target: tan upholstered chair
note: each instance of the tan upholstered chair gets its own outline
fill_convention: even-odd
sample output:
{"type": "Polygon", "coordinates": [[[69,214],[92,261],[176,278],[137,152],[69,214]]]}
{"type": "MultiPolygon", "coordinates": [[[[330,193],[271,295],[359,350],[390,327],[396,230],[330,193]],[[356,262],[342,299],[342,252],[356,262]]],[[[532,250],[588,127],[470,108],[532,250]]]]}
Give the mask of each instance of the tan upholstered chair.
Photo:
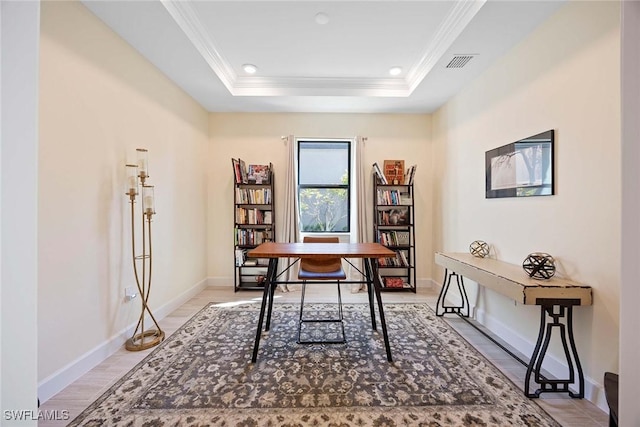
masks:
{"type": "MultiPolygon", "coordinates": [[[[302,282],[302,287],[298,334],[298,343],[306,344],[313,343],[344,343],[345,339],[340,284],[340,280],[346,280],[346,274],[342,267],[342,261],[340,257],[328,258],[323,257],[318,259],[312,258],[301,258],[298,277],[302,282]],[[309,319],[304,319],[303,315],[305,294],[307,281],[332,281],[337,283],[338,297],[338,318],[309,319]],[[342,334],[342,338],[333,340],[301,340],[301,332],[303,323],[340,323],[342,334]]],[[[303,239],[303,243],[339,243],[338,237],[312,237],[308,236],[303,239]]]]}

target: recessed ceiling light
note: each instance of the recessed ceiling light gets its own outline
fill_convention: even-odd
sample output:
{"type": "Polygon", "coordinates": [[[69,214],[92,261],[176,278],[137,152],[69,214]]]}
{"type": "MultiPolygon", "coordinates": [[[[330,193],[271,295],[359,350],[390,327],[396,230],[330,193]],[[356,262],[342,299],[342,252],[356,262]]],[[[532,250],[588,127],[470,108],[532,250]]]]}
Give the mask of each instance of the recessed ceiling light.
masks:
{"type": "Polygon", "coordinates": [[[315,20],[317,24],[323,25],[328,23],[329,22],[329,18],[325,13],[321,12],[320,12],[315,15],[315,20]]]}
{"type": "Polygon", "coordinates": [[[257,72],[257,68],[255,65],[249,64],[244,64],[242,67],[245,72],[249,74],[253,74],[257,72]]]}
{"type": "Polygon", "coordinates": [[[390,68],[389,73],[394,76],[396,76],[402,73],[402,68],[398,66],[393,66],[395,67],[390,68]]]}

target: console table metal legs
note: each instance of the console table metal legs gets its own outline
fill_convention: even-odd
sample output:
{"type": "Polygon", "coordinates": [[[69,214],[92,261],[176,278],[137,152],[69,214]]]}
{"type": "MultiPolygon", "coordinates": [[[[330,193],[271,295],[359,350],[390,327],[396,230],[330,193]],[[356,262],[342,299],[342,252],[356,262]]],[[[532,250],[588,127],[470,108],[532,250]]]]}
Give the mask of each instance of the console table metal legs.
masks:
{"type": "Polygon", "coordinates": [[[580,301],[570,300],[560,300],[538,299],[537,304],[541,305],[541,318],[538,339],[525,376],[525,396],[530,397],[537,397],[544,392],[565,392],[574,398],[584,398],[584,376],[575,343],[573,331],[573,305],[577,305],[580,301]],[[558,328],[568,369],[568,379],[548,379],[541,375],[542,364],[548,348],[552,333],[554,328],[558,328]],[[535,372],[534,379],[541,387],[532,393],[529,392],[531,374],[535,372]],[[578,393],[569,390],[569,385],[575,383],[574,362],[578,375],[578,393]],[[560,322],[566,315],[566,324],[560,322]],[[567,337],[569,341],[569,347],[567,343],[567,337]]]}
{"type": "Polygon", "coordinates": [[[469,317],[469,304],[468,299],[464,285],[463,277],[454,272],[445,269],[445,271],[442,288],[437,301],[436,308],[436,315],[441,316],[448,313],[453,313],[461,315],[465,317],[469,317]],[[448,305],[445,300],[450,287],[452,277],[455,277],[461,300],[461,304],[456,306],[448,305]]]}
{"type": "MultiPolygon", "coordinates": [[[[546,299],[540,298],[535,301],[541,308],[540,328],[535,348],[529,362],[523,361],[483,331],[476,327],[476,329],[502,348],[527,367],[524,383],[524,394],[530,398],[536,398],[545,392],[565,392],[574,398],[584,398],[584,375],[577,351],[573,331],[573,306],[581,304],[579,300],[569,299],[546,299]],[[550,379],[541,374],[543,361],[548,349],[552,334],[557,327],[568,368],[568,379],[550,379]],[[532,375],[535,383],[539,384],[540,388],[530,393],[530,382],[532,375]],[[578,393],[569,389],[569,384],[576,384],[578,388],[578,393]],[[577,371],[577,385],[575,371],[577,371]]],[[[462,276],[445,268],[443,283],[436,305],[436,315],[440,317],[446,314],[456,314],[462,318],[469,318],[469,304],[462,276]],[[458,305],[448,305],[445,300],[450,288],[452,278],[455,278],[462,302],[458,305]]]]}

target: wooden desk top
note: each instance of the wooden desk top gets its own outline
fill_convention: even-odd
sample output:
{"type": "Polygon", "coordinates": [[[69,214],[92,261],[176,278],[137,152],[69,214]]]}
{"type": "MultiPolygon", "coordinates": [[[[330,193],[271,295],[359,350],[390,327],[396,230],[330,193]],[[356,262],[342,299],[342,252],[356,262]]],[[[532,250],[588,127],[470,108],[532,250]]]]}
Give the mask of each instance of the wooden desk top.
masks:
{"type": "Polygon", "coordinates": [[[592,305],[592,287],[555,276],[548,280],[543,280],[530,278],[521,266],[489,258],[480,258],[467,253],[435,253],[435,259],[436,263],[481,285],[511,298],[518,302],[528,305],[535,305],[538,298],[553,299],[575,299],[580,301],[580,305],[592,305]]]}
{"type": "Polygon", "coordinates": [[[324,257],[333,258],[337,256],[343,258],[374,258],[395,257],[395,252],[378,243],[284,243],[268,242],[262,244],[247,253],[248,256],[258,258],[284,258],[288,257],[305,258],[320,258],[324,257]]]}

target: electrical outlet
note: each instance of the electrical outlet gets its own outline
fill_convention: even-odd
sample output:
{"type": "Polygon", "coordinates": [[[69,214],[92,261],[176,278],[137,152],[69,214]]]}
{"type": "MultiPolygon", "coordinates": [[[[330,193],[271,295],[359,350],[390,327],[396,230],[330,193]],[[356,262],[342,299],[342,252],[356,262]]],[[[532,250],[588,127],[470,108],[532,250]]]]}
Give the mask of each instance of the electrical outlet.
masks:
{"type": "Polygon", "coordinates": [[[125,299],[126,301],[130,301],[136,298],[137,294],[134,288],[132,287],[128,287],[126,288],[125,289],[125,299]]]}

